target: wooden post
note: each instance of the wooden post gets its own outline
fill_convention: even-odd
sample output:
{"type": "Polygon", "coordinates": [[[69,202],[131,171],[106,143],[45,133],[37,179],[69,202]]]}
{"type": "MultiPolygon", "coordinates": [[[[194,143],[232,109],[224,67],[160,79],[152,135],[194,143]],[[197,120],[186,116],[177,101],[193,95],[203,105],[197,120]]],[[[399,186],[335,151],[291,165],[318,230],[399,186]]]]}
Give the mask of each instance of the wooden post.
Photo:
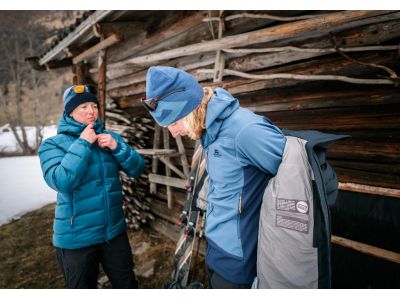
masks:
{"type": "Polygon", "coordinates": [[[76,64],[74,68],[74,73],[76,77],[74,79],[73,78],[74,84],[85,84],[85,67],[83,62],[79,62],[81,63],[76,64]]]}
{"type": "MultiPolygon", "coordinates": [[[[224,54],[221,50],[217,50],[215,60],[214,69],[214,73],[213,82],[221,82],[223,77],[225,63],[225,59],[224,54]]],[[[223,11],[221,9],[219,18],[218,35],[218,39],[221,39],[225,30],[225,27],[223,15],[223,11]]]]}
{"type": "Polygon", "coordinates": [[[182,139],[180,135],[179,134],[176,138],[176,142],[178,147],[178,150],[181,156],[181,160],[183,168],[184,173],[187,179],[189,179],[190,174],[190,170],[186,154],[185,148],[183,144],[182,139]]]}
{"type": "MultiPolygon", "coordinates": [[[[163,135],[164,145],[164,149],[168,149],[170,148],[169,133],[169,132],[167,128],[163,128],[163,135]]],[[[171,209],[173,204],[172,191],[171,187],[169,186],[167,186],[167,195],[168,199],[167,200],[168,204],[168,208],[171,209]]],[[[166,177],[168,178],[171,177],[171,171],[167,164],[166,166],[165,164],[166,177]]],[[[169,158],[166,158],[166,161],[169,161],[169,158]]]]}
{"type": "MultiPolygon", "coordinates": [[[[155,125],[154,134],[153,145],[153,149],[158,149],[160,144],[160,138],[161,128],[156,122],[155,125]]],[[[157,174],[158,168],[158,163],[159,161],[157,157],[155,156],[153,156],[152,163],[152,172],[153,174],[157,174]]],[[[150,186],[150,193],[152,194],[156,194],[157,192],[157,187],[156,183],[151,183],[150,186]]]]}
{"type": "Polygon", "coordinates": [[[106,50],[103,50],[99,52],[98,61],[99,74],[98,77],[98,96],[100,107],[99,114],[105,128],[105,117],[106,95],[106,50]]]}

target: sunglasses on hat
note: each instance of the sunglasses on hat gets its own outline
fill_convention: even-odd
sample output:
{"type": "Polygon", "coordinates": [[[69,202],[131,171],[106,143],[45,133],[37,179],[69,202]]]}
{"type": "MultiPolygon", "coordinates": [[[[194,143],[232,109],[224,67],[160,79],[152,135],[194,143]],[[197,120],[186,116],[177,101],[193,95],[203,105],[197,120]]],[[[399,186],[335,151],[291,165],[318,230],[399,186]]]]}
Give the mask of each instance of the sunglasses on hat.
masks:
{"type": "Polygon", "coordinates": [[[161,95],[157,97],[151,98],[142,97],[141,100],[141,102],[147,110],[152,112],[155,111],[158,105],[158,101],[160,101],[172,94],[185,91],[185,88],[179,88],[174,90],[173,90],[161,95]]]}

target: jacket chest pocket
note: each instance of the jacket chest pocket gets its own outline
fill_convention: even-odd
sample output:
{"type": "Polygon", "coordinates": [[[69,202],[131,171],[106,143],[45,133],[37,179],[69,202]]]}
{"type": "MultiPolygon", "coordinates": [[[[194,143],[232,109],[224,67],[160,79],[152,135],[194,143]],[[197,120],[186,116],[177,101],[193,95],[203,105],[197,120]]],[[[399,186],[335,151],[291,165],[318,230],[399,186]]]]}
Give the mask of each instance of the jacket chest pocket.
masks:
{"type": "Polygon", "coordinates": [[[208,172],[214,183],[218,184],[225,181],[227,175],[235,174],[236,169],[238,168],[238,164],[236,163],[235,150],[235,145],[232,139],[227,138],[219,140],[208,147],[208,172]]]}

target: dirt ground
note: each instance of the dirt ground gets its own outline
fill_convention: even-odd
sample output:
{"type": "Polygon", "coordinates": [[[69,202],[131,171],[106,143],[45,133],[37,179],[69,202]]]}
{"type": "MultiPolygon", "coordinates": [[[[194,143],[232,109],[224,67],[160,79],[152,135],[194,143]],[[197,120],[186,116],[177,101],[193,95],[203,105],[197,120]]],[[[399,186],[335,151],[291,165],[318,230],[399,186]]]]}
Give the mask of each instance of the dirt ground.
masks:
{"type": "MultiPolygon", "coordinates": [[[[51,243],[54,208],[54,203],[25,215],[20,219],[5,225],[0,226],[0,288],[64,288],[64,282],[62,274],[57,265],[54,248],[51,243]]],[[[169,281],[173,266],[173,257],[176,243],[148,227],[139,231],[128,231],[135,265],[135,273],[139,282],[139,287],[144,289],[161,288],[169,281]]],[[[200,281],[206,284],[206,275],[203,257],[199,255],[198,259],[193,257],[192,270],[194,275],[193,281],[200,281]],[[197,266],[193,266],[197,260],[197,266]]],[[[99,275],[99,287],[109,288],[112,287],[102,271],[99,275]]]]}

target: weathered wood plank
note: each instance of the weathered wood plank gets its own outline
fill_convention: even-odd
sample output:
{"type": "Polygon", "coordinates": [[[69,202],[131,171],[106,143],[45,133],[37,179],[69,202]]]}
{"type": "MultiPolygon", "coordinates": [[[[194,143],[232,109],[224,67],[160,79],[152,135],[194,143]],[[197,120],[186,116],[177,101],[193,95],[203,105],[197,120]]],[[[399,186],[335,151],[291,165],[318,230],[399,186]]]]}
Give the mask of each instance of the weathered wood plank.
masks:
{"type": "Polygon", "coordinates": [[[45,54],[45,56],[39,60],[39,65],[43,65],[56,58],[61,53],[70,45],[76,41],[81,37],[88,33],[92,30],[92,26],[99,22],[105,18],[115,12],[111,10],[100,10],[96,11],[92,14],[80,24],[65,38],[56,45],[54,49],[45,54]]]}
{"type": "MultiPolygon", "coordinates": [[[[98,52],[112,46],[122,40],[122,36],[118,34],[114,34],[100,41],[99,43],[92,47],[86,50],[77,56],[73,58],[73,63],[75,64],[84,60],[85,59],[94,55],[98,52]]],[[[99,72],[101,72],[100,66],[99,68],[99,72]]]]}
{"type": "Polygon", "coordinates": [[[159,184],[164,184],[162,185],[170,186],[182,189],[186,189],[187,180],[176,178],[170,177],[154,174],[149,174],[149,181],[152,182],[159,184]]]}
{"type": "Polygon", "coordinates": [[[370,255],[399,264],[400,264],[400,253],[393,252],[366,244],[354,241],[344,238],[332,235],[331,239],[332,243],[361,252],[370,255]]]}
{"type": "Polygon", "coordinates": [[[341,190],[370,194],[379,195],[396,198],[400,198],[400,189],[393,189],[385,188],[374,186],[364,185],[352,183],[343,183],[339,182],[339,189],[341,190]]]}

